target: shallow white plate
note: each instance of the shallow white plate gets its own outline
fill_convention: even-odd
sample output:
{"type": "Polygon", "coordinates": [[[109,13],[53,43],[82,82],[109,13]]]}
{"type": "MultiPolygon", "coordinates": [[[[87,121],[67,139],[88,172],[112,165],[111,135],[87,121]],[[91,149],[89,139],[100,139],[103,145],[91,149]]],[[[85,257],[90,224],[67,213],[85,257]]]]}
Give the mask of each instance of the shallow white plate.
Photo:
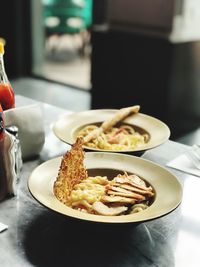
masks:
{"type": "MultiPolygon", "coordinates": [[[[111,109],[101,109],[97,110],[93,110],[85,111],[77,113],[68,114],[59,118],[53,125],[53,131],[56,136],[61,140],[71,145],[71,144],[75,143],[77,136],[79,130],[83,127],[87,125],[92,124],[101,123],[115,114],[117,110],[111,109]]],[[[113,151],[105,150],[111,152],[138,152],[147,150],[155,147],[163,143],[168,140],[170,135],[170,131],[167,125],[161,121],[155,118],[141,113],[137,113],[126,118],[123,122],[131,125],[136,127],[142,131],[148,133],[149,137],[150,137],[148,142],[142,146],[138,147],[133,150],[113,151]]],[[[102,150],[85,146],[83,147],[91,151],[102,151],[102,150]]]]}
{"type": "Polygon", "coordinates": [[[180,204],[182,197],[182,188],[176,177],[166,169],[150,161],[137,157],[124,154],[116,153],[90,152],[85,153],[85,164],[87,169],[94,169],[98,174],[98,169],[100,175],[108,173],[108,178],[111,171],[125,171],[137,174],[149,183],[154,189],[156,193],[155,199],[152,205],[145,210],[135,214],[115,216],[104,216],[89,214],[79,211],[78,211],[66,206],[56,198],[53,192],[53,184],[57,176],[61,160],[61,158],[57,158],[47,161],[36,168],[32,173],[29,179],[28,184],[29,189],[33,196],[43,205],[57,212],[71,217],[89,221],[107,223],[136,223],[154,219],[167,214],[175,209],[180,204]]]}

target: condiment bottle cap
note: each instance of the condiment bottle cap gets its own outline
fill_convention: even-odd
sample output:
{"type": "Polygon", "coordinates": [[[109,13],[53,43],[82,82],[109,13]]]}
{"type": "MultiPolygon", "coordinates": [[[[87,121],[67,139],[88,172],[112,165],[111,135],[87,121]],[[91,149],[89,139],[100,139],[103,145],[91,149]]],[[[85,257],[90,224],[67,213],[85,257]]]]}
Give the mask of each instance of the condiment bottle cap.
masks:
{"type": "Polygon", "coordinates": [[[0,38],[0,54],[4,54],[4,44],[0,38]]]}

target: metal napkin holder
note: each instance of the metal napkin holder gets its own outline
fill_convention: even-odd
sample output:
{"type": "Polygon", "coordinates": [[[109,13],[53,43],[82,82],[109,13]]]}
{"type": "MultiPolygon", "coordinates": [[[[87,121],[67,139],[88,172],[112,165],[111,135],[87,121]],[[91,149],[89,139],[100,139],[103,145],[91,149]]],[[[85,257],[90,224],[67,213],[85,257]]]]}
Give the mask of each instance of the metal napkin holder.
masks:
{"type": "Polygon", "coordinates": [[[17,183],[19,179],[21,170],[23,165],[22,158],[20,143],[19,139],[18,138],[18,128],[15,126],[11,126],[6,128],[5,132],[3,158],[0,160],[3,160],[4,168],[5,170],[4,175],[7,177],[0,177],[4,182],[5,180],[7,184],[1,185],[4,186],[6,190],[4,190],[5,194],[4,198],[16,195],[17,191],[16,189],[17,187],[17,183]]]}

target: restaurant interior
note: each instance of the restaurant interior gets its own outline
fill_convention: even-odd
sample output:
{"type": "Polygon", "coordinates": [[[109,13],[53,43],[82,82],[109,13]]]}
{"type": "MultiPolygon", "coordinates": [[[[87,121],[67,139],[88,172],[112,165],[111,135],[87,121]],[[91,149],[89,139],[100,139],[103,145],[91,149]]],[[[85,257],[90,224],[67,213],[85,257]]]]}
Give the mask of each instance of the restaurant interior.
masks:
{"type": "MultiPolygon", "coordinates": [[[[143,112],[156,117],[167,123],[171,130],[171,139],[188,141],[183,136],[192,133],[188,136],[199,136],[200,109],[199,102],[200,83],[199,78],[200,62],[199,57],[199,34],[198,25],[199,21],[198,10],[188,1],[169,1],[165,8],[160,9],[160,0],[155,6],[151,4],[146,5],[134,3],[128,0],[126,5],[120,1],[93,1],[87,1],[81,15],[85,21],[84,26],[71,30],[69,26],[62,29],[61,25],[53,26],[55,22],[50,20],[56,16],[51,9],[56,10],[56,5],[67,5],[69,1],[38,0],[32,1],[19,0],[15,3],[8,1],[2,3],[1,30],[1,36],[6,39],[6,45],[5,62],[7,74],[13,84],[14,90],[18,93],[44,101],[51,101],[67,109],[73,109],[76,105],[76,110],[103,108],[120,108],[140,103],[143,112]],[[52,89],[54,93],[54,99],[50,100],[49,93],[52,89]],[[11,15],[13,23],[8,23],[11,15]],[[80,99],[78,103],[74,98],[80,99]]],[[[69,16],[66,11],[65,16],[69,16]]]]}
{"type": "MultiPolygon", "coordinates": [[[[167,125],[170,129],[169,144],[162,145],[147,153],[146,160],[154,161],[164,166],[171,156],[178,156],[178,152],[183,152],[186,146],[200,145],[200,3],[196,0],[125,0],[14,0],[1,1],[0,35],[5,41],[5,49],[4,60],[6,73],[15,93],[17,104],[24,106],[34,103],[44,103],[45,117],[45,126],[51,121],[51,132],[45,134],[46,142],[42,139],[40,144],[29,146],[32,151],[42,144],[44,146],[39,158],[35,154],[32,158],[27,151],[27,157],[23,158],[23,179],[17,197],[26,200],[24,204],[20,199],[17,208],[13,209],[14,201],[0,203],[0,227],[2,219],[10,224],[0,245],[0,263],[1,267],[36,266],[40,267],[67,266],[115,266],[124,267],[133,266],[144,267],[148,266],[175,267],[200,266],[198,260],[193,259],[198,255],[195,248],[190,254],[190,260],[182,261],[181,254],[186,256],[191,236],[182,234],[192,226],[196,240],[191,238],[193,243],[199,246],[199,217],[189,218],[181,224],[181,232],[176,237],[178,222],[181,217],[179,207],[177,213],[170,213],[169,216],[158,215],[158,224],[151,217],[147,223],[134,230],[135,242],[129,235],[129,226],[125,232],[119,231],[119,241],[115,235],[115,230],[110,228],[97,230],[84,225],[80,227],[79,223],[75,220],[71,232],[65,226],[70,228],[72,223],[61,214],[51,211],[51,206],[40,201],[43,205],[36,204],[35,192],[27,189],[26,175],[40,164],[53,157],[62,155],[66,149],[61,137],[53,134],[52,121],[56,120],[58,114],[106,109],[119,109],[140,104],[140,112],[157,119],[167,125]],[[90,260],[85,253],[85,241],[92,254],[90,260]],[[98,259],[100,253],[92,246],[94,245],[105,254],[98,259]],[[65,252],[64,245],[71,243],[71,248],[65,252]],[[73,237],[77,230],[81,241],[73,237]],[[12,208],[13,215],[3,215],[12,208]],[[108,254],[109,249],[112,252],[117,251],[116,256],[108,254]],[[65,265],[65,253],[69,261],[69,265],[65,265]],[[59,243],[56,247],[51,244],[52,240],[59,243]],[[32,208],[35,218],[29,217],[32,208]],[[14,256],[9,258],[9,248],[14,256]],[[126,244],[134,247],[134,253],[126,244]],[[18,237],[11,241],[16,232],[18,237]],[[109,234],[114,243],[107,239],[109,234]],[[176,148],[176,144],[185,145],[176,148]],[[54,228],[54,235],[50,234],[54,228]],[[87,236],[91,230],[91,237],[87,236]],[[76,249],[80,254],[76,256],[76,249]],[[17,221],[13,220],[17,215],[17,221]],[[45,229],[46,221],[48,225],[45,229]],[[105,234],[105,239],[101,238],[105,234]],[[44,253],[48,250],[49,254],[44,253]]],[[[192,175],[193,182],[191,189],[197,194],[198,183],[192,175]]],[[[180,175],[185,187],[189,179],[185,173],[180,175]]],[[[29,115],[24,113],[24,125],[30,126],[26,121],[29,115]]],[[[34,127],[39,129],[40,124],[33,122],[34,127]]],[[[193,194],[185,189],[186,195],[193,194]]],[[[176,169],[175,174],[180,174],[176,169]]]]}

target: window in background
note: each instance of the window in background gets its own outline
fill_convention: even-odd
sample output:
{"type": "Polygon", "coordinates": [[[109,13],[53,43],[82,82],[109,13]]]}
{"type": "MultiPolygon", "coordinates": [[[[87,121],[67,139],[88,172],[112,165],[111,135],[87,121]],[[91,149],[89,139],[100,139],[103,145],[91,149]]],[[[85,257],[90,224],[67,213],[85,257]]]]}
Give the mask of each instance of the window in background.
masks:
{"type": "Polygon", "coordinates": [[[40,0],[38,1],[32,1],[33,49],[33,73],[38,76],[41,76],[48,79],[76,87],[88,90],[90,89],[90,62],[91,54],[90,31],[92,20],[92,0],[40,0]]]}

